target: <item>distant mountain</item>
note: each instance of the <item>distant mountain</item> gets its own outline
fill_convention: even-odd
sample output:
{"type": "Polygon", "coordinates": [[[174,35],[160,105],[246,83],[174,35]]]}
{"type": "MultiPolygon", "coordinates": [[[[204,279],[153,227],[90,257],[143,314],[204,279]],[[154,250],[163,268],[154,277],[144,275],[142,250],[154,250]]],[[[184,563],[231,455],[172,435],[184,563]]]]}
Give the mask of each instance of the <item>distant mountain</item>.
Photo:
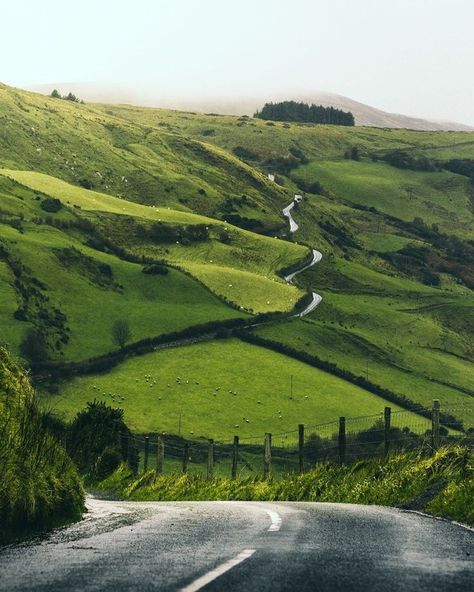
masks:
{"type": "Polygon", "coordinates": [[[233,115],[251,115],[267,101],[295,100],[335,107],[353,113],[357,126],[363,126],[387,128],[405,128],[417,130],[438,131],[473,131],[474,127],[456,122],[425,119],[387,112],[338,94],[323,92],[316,92],[292,95],[288,94],[270,95],[266,97],[254,97],[230,99],[224,99],[194,96],[193,98],[164,95],[159,92],[144,91],[115,86],[104,86],[88,83],[52,83],[27,88],[37,92],[48,94],[55,88],[64,93],[72,92],[87,102],[126,103],[143,106],[233,115]]]}
{"type": "Polygon", "coordinates": [[[359,102],[347,97],[335,94],[321,92],[302,97],[301,100],[320,104],[324,106],[332,106],[347,111],[351,111],[354,116],[356,121],[356,125],[361,126],[396,128],[405,128],[419,130],[444,131],[473,131],[473,127],[460,123],[448,121],[438,121],[412,117],[400,114],[390,113],[359,102]]]}

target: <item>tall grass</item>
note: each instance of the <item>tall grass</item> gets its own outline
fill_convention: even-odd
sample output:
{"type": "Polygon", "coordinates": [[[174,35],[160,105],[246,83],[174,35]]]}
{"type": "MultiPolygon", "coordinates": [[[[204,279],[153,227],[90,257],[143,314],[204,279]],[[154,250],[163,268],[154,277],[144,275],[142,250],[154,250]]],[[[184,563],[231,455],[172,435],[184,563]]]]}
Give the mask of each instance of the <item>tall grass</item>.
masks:
{"type": "Polygon", "coordinates": [[[80,517],[83,510],[84,495],[80,478],[72,462],[62,445],[48,427],[45,415],[38,410],[33,389],[25,372],[4,347],[0,347],[0,543],[35,529],[47,527],[80,517]]]}
{"type": "Polygon", "coordinates": [[[337,502],[397,506],[426,511],[474,525],[474,457],[469,449],[461,447],[441,448],[432,456],[427,457],[417,452],[406,453],[393,456],[385,460],[360,461],[351,465],[341,467],[333,464],[322,464],[303,474],[290,476],[281,480],[250,478],[233,480],[220,478],[209,480],[201,476],[175,475],[159,476],[153,471],[149,471],[135,478],[124,465],[98,486],[127,499],[169,501],[214,500],[291,501],[337,502]]]}

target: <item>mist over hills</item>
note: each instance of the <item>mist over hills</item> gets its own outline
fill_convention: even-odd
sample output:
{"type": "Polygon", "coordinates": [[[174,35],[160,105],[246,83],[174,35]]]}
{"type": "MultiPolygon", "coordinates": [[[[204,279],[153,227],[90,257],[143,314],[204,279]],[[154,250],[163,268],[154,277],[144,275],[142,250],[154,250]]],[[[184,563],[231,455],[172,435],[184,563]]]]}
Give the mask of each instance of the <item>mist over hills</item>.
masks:
{"type": "Polygon", "coordinates": [[[459,122],[428,119],[387,112],[342,95],[320,91],[290,94],[283,94],[255,97],[215,98],[202,96],[186,97],[173,96],[160,92],[148,92],[120,86],[103,86],[91,83],[52,83],[28,87],[28,90],[48,94],[56,87],[62,93],[72,92],[88,102],[102,102],[120,104],[130,104],[149,107],[159,107],[179,110],[232,115],[251,115],[267,101],[295,100],[335,107],[353,113],[357,126],[363,126],[399,129],[403,128],[424,131],[473,131],[474,127],[459,122]]]}

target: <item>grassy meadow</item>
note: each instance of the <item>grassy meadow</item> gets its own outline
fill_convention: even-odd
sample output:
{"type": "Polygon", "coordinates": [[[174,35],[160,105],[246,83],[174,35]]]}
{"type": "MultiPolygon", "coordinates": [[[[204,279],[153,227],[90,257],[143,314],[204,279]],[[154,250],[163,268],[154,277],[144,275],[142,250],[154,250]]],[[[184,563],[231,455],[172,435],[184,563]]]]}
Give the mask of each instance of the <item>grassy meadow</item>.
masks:
{"type": "MultiPolygon", "coordinates": [[[[354,416],[375,414],[383,411],[385,403],[383,399],[332,375],[280,354],[233,339],[185,346],[179,349],[165,349],[149,354],[129,359],[106,374],[78,377],[61,384],[58,395],[44,395],[44,403],[56,412],[70,418],[90,400],[96,398],[124,408],[127,424],[135,431],[178,433],[189,439],[203,437],[228,442],[235,435],[260,442],[265,432],[281,433],[296,430],[299,422],[311,425],[335,421],[340,415],[354,416]]],[[[414,414],[407,414],[411,422],[420,419],[414,414]]],[[[392,405],[394,411],[401,409],[392,405]]]]}
{"type": "MultiPolygon", "coordinates": [[[[474,421],[471,402],[474,391],[474,310],[472,292],[473,189],[468,177],[446,171],[444,159],[474,159],[474,134],[463,132],[428,132],[270,122],[244,117],[219,116],[118,105],[74,104],[0,85],[0,243],[27,268],[20,279],[41,293],[24,320],[13,317],[22,302],[21,290],[9,260],[0,256],[0,310],[4,339],[17,348],[25,328],[61,312],[65,317],[63,329],[50,325],[50,339],[61,341],[54,357],[77,360],[111,351],[110,326],[117,317],[128,317],[135,340],[209,321],[268,311],[290,312],[308,289],[322,294],[322,303],[304,320],[275,321],[257,329],[261,335],[315,355],[426,406],[436,397],[469,427],[474,421]],[[153,240],[151,229],[159,220],[173,227],[206,225],[210,234],[202,241],[153,240]],[[438,161],[434,171],[400,169],[381,161],[393,149],[438,161]],[[304,260],[310,246],[320,249],[324,259],[287,286],[280,271],[304,260]],[[281,210],[297,192],[305,197],[293,212],[300,229],[291,238],[281,210]],[[167,276],[145,276],[136,261],[146,257],[172,265],[167,276]],[[60,199],[62,210],[46,216],[39,206],[46,195],[60,199]],[[107,279],[90,270],[109,265],[112,275],[107,279]],[[359,160],[349,160],[344,154],[356,147],[359,160]],[[116,250],[96,244],[97,237],[116,250]],[[276,174],[276,183],[268,180],[268,173],[276,174]]],[[[262,348],[224,341],[133,358],[102,376],[75,379],[59,386],[59,395],[44,395],[43,401],[69,416],[98,392],[91,386],[100,380],[101,396],[117,392],[134,429],[176,431],[180,405],[175,378],[189,357],[199,370],[186,380],[202,383],[189,393],[196,425],[183,424],[183,432],[227,438],[234,425],[263,432],[280,425],[294,426],[305,411],[280,395],[282,419],[263,413],[270,390],[284,394],[290,373],[284,370],[297,362],[262,348]],[[212,376],[210,387],[229,371],[221,359],[225,351],[238,369],[228,414],[219,407],[221,398],[198,390],[212,376]],[[160,400],[139,389],[141,372],[156,375],[153,359],[164,360],[166,386],[160,400]],[[261,394],[262,398],[255,415],[250,412],[261,394]],[[147,404],[157,406],[150,415],[147,404]]],[[[338,396],[311,402],[310,384],[325,385],[330,377],[298,362],[298,376],[307,376],[303,396],[314,419],[378,411],[385,403],[340,381],[333,384],[338,396]]]]}

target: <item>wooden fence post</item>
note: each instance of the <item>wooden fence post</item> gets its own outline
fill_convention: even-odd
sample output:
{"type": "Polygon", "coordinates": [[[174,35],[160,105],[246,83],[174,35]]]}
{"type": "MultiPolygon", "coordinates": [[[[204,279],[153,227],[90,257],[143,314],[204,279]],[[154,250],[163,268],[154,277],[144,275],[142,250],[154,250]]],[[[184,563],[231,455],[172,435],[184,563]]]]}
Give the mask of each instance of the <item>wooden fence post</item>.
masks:
{"type": "Polygon", "coordinates": [[[214,440],[209,438],[208,443],[208,449],[207,470],[207,478],[210,479],[213,477],[214,467],[214,440]]]}
{"type": "Polygon", "coordinates": [[[338,448],[339,462],[340,465],[344,464],[345,460],[346,452],[346,434],[345,417],[340,417],[339,420],[338,448]]]}
{"type": "Polygon", "coordinates": [[[186,442],[184,445],[183,455],[182,464],[182,472],[185,473],[187,472],[187,468],[189,455],[189,444],[186,442]]]}
{"type": "Polygon", "coordinates": [[[432,417],[432,446],[434,450],[438,450],[440,443],[440,402],[437,398],[433,400],[432,417]]]}
{"type": "Polygon", "coordinates": [[[385,407],[384,412],[384,455],[387,456],[389,452],[390,444],[390,440],[391,418],[391,407],[385,407]]]}
{"type": "Polygon", "coordinates": [[[271,443],[272,437],[271,433],[266,433],[264,443],[264,477],[267,478],[271,476],[271,443]]]}
{"type": "Polygon", "coordinates": [[[157,450],[156,467],[156,471],[159,475],[163,473],[164,459],[164,441],[162,437],[158,437],[157,440],[157,450]]]}
{"type": "Polygon", "coordinates": [[[239,436],[235,435],[234,438],[233,442],[232,459],[231,479],[236,479],[237,475],[238,457],[239,440],[239,436]]]}
{"type": "Polygon", "coordinates": [[[298,437],[299,459],[299,471],[300,473],[304,472],[304,424],[299,424],[298,427],[298,437]]]}
{"type": "Polygon", "coordinates": [[[144,471],[146,472],[148,468],[149,452],[149,436],[146,436],[145,438],[144,457],[144,471]]]}

